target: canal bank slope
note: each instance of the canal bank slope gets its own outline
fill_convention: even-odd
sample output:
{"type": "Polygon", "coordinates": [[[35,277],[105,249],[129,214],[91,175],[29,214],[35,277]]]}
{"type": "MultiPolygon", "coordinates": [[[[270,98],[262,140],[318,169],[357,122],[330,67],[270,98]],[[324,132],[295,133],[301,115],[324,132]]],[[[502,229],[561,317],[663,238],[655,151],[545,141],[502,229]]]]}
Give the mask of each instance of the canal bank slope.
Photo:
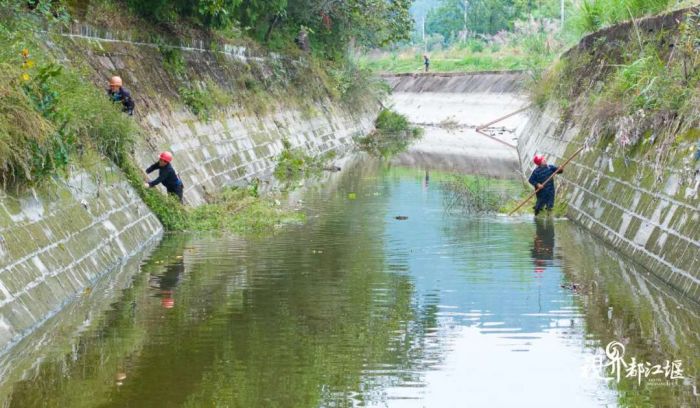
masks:
{"type": "Polygon", "coordinates": [[[611,27],[584,38],[578,46],[568,51],[546,76],[535,91],[536,106],[528,112],[527,124],[519,130],[518,144],[522,173],[529,174],[533,168],[531,157],[537,153],[547,155],[550,163],[561,163],[579,149],[584,149],[568,166],[559,180],[559,197],[568,203],[568,216],[684,294],[697,301],[700,297],[700,199],[699,124],[691,76],[697,71],[696,61],[685,58],[683,49],[688,38],[696,38],[700,30],[697,19],[697,10],[692,9],[611,27]],[[682,98],[674,101],[674,94],[682,98]]]}
{"type": "MultiPolygon", "coordinates": [[[[354,109],[333,99],[307,60],[196,40],[175,44],[166,44],[135,40],[127,34],[101,31],[80,25],[61,32],[43,33],[45,51],[66,67],[78,70],[101,91],[110,75],[120,75],[136,101],[135,121],[140,128],[132,158],[141,169],[151,165],[160,151],[171,150],[175,157],[174,165],[185,184],[185,202],[190,205],[200,205],[223,187],[271,176],[284,140],[314,156],[330,152],[342,154],[351,147],[354,136],[363,134],[371,127],[377,104],[372,99],[354,109]],[[288,97],[271,98],[272,88],[288,90],[288,97]]],[[[15,186],[3,190],[0,202],[0,354],[4,353],[91,287],[95,282],[159,240],[164,228],[117,167],[102,157],[84,158],[67,168],[66,175],[39,182],[37,187],[15,186]]]]}

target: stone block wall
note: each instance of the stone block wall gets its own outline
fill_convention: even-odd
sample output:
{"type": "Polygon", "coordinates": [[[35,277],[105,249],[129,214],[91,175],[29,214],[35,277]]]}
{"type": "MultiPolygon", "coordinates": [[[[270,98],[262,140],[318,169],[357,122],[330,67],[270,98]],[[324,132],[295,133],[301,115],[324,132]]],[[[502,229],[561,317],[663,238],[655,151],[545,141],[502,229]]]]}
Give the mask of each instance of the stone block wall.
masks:
{"type": "Polygon", "coordinates": [[[686,145],[672,151],[668,164],[660,167],[658,162],[640,157],[625,157],[616,149],[593,146],[584,146],[587,134],[573,124],[561,123],[559,110],[551,103],[545,110],[533,109],[530,113],[527,125],[522,128],[518,144],[522,159],[521,167],[524,174],[529,175],[534,166],[530,160],[535,153],[546,154],[550,163],[561,164],[581,146],[586,147],[567,167],[563,175],[556,177],[559,188],[558,198],[568,204],[568,217],[592,232],[597,236],[684,294],[696,300],[700,299],[700,162],[694,161],[686,145]]]}
{"type": "Polygon", "coordinates": [[[294,147],[304,148],[311,156],[333,151],[341,154],[352,145],[353,137],[363,135],[371,130],[379,104],[370,102],[365,106],[345,106],[322,92],[312,95],[294,94],[294,90],[322,89],[325,85],[308,67],[308,61],[291,59],[272,53],[220,46],[216,49],[206,49],[201,45],[168,46],[181,58],[182,66],[179,73],[169,72],[162,52],[156,44],[136,41],[118,33],[100,32],[84,28],[54,36],[53,53],[77,66],[84,66],[96,85],[106,87],[106,79],[113,74],[120,75],[136,101],[136,120],[144,130],[143,140],[139,140],[135,155],[138,164],[144,168],[154,163],[160,151],[168,150],[174,153],[173,165],[185,184],[185,202],[194,206],[204,203],[208,194],[216,193],[221,187],[272,174],[285,138],[294,147]],[[184,104],[180,95],[182,87],[198,89],[204,84],[213,84],[233,97],[233,106],[221,107],[207,119],[193,114],[184,104]],[[283,86],[289,95],[269,100],[257,111],[245,106],[238,98],[246,92],[246,81],[252,81],[259,87],[283,86]]]}
{"type": "MultiPolygon", "coordinates": [[[[372,127],[372,118],[368,116],[354,117],[331,105],[327,107],[319,107],[316,116],[306,117],[301,111],[290,109],[259,117],[243,116],[232,112],[219,119],[203,122],[185,110],[173,113],[153,112],[147,114],[149,133],[153,136],[152,142],[161,148],[171,150],[175,156],[174,165],[185,186],[185,198],[188,205],[198,205],[205,202],[208,193],[215,193],[223,186],[239,184],[257,177],[263,179],[270,176],[276,165],[276,159],[283,149],[283,140],[288,140],[293,147],[300,147],[314,156],[333,151],[341,155],[353,145],[353,138],[367,133],[372,127]]],[[[157,150],[147,150],[137,153],[138,162],[144,167],[152,164],[157,150]]]]}
{"type": "MultiPolygon", "coordinates": [[[[189,72],[176,84],[164,67],[161,52],[156,44],[141,42],[107,33],[81,29],[78,33],[47,34],[46,45],[56,57],[92,76],[96,86],[106,87],[105,79],[114,74],[121,75],[136,99],[137,112],[134,118],[144,131],[137,141],[134,155],[139,165],[145,168],[154,162],[159,151],[170,150],[175,155],[174,165],[184,182],[186,204],[199,205],[224,186],[271,175],[285,140],[313,155],[334,151],[341,154],[351,147],[353,137],[367,132],[372,126],[374,107],[362,107],[352,112],[327,100],[311,100],[293,103],[278,99],[266,113],[247,110],[237,106],[222,110],[207,120],[194,115],[178,101],[179,86],[198,86],[204,81],[215,81],[222,87],[237,80],[237,73],[255,70],[274,76],[282,57],[275,55],[250,55],[244,48],[223,47],[219,50],[207,50],[202,43],[178,45],[189,72]]],[[[163,227],[119,171],[98,158],[91,163],[86,158],[70,170],[69,176],[44,183],[39,187],[16,192],[0,191],[0,356],[91,287],[100,278],[119,269],[128,259],[159,241],[163,227]]],[[[294,67],[297,62],[287,60],[287,67],[294,67]]]]}
{"type": "Polygon", "coordinates": [[[59,311],[64,305],[89,288],[99,278],[120,265],[158,239],[163,227],[117,170],[111,168],[98,171],[77,167],[72,169],[67,179],[18,193],[3,191],[0,200],[0,352],[5,351],[59,311]]]}

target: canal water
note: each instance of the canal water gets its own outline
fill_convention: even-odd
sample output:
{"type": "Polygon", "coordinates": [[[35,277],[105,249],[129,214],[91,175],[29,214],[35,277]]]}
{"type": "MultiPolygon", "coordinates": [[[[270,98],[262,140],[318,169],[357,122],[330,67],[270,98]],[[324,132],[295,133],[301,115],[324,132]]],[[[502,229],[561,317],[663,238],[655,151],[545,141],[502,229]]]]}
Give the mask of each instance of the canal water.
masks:
{"type": "Polygon", "coordinates": [[[652,275],[624,259],[566,221],[467,215],[446,210],[445,192],[439,179],[417,170],[364,165],[342,173],[303,196],[309,219],[302,225],[291,225],[263,237],[242,238],[218,235],[168,235],[147,260],[104,279],[57,318],[2,359],[0,393],[7,407],[213,407],[505,407],[698,406],[694,388],[700,347],[698,308],[655,281],[652,275]],[[636,364],[661,365],[660,372],[629,375],[633,356],[636,364]],[[624,357],[620,380],[616,376],[605,349],[624,357]],[[664,372],[665,361],[674,362],[664,372]]]}

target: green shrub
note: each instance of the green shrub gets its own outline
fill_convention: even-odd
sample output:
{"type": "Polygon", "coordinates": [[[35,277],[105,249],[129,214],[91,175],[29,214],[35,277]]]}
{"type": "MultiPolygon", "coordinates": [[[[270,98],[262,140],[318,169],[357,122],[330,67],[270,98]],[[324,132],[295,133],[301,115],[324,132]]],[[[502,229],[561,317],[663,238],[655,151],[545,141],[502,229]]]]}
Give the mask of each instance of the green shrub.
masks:
{"type": "Polygon", "coordinates": [[[233,99],[231,95],[219,87],[216,83],[211,80],[207,80],[201,87],[194,86],[188,87],[180,87],[179,93],[185,104],[193,113],[201,119],[209,121],[214,113],[222,111],[233,103],[233,99]]]}
{"type": "Polygon", "coordinates": [[[375,121],[375,128],[369,135],[359,138],[357,142],[361,149],[375,156],[389,158],[406,150],[411,144],[422,136],[422,129],[420,128],[411,126],[407,118],[403,115],[387,109],[382,109],[375,121]]]}
{"type": "Polygon", "coordinates": [[[444,196],[446,207],[450,210],[456,210],[467,214],[494,213],[498,211],[503,207],[503,203],[511,199],[507,190],[495,180],[488,179],[477,176],[453,176],[442,184],[445,192],[444,196]]]}
{"type": "Polygon", "coordinates": [[[312,177],[318,176],[323,169],[327,162],[335,157],[335,152],[330,152],[324,155],[317,157],[308,156],[302,148],[292,148],[290,143],[286,138],[283,142],[284,149],[277,159],[277,164],[274,171],[274,176],[279,180],[285,182],[289,185],[300,180],[312,177]]]}
{"type": "Polygon", "coordinates": [[[165,70],[176,78],[184,75],[186,71],[186,67],[184,59],[181,51],[177,48],[163,44],[162,43],[157,46],[163,58],[163,66],[165,70]]]}
{"type": "Polygon", "coordinates": [[[471,39],[466,42],[466,43],[469,49],[472,53],[480,53],[484,51],[485,47],[485,45],[483,41],[475,40],[476,39],[471,39]]]}
{"type": "Polygon", "coordinates": [[[0,105],[0,170],[4,182],[36,182],[65,168],[73,156],[89,148],[93,148],[119,164],[123,161],[132,144],[136,127],[130,119],[121,113],[119,107],[113,105],[105,95],[75,73],[53,63],[37,63],[30,59],[19,69],[19,59],[13,64],[3,63],[0,105]]]}

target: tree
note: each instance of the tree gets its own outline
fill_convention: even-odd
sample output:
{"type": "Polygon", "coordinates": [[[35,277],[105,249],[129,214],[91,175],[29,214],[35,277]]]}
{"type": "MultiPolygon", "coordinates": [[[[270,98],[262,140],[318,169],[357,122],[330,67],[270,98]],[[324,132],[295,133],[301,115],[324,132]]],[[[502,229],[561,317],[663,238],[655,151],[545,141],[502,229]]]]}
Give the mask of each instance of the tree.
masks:
{"type": "Polygon", "coordinates": [[[288,17],[293,24],[302,25],[310,28],[316,40],[336,51],[342,51],[352,40],[358,44],[371,47],[384,45],[409,38],[413,22],[409,12],[411,0],[289,0],[288,17]]]}
{"type": "MultiPolygon", "coordinates": [[[[467,20],[467,29],[471,32],[481,34],[494,34],[503,30],[511,30],[515,20],[531,16],[536,17],[559,17],[559,0],[468,0],[466,12],[467,20]]],[[[465,0],[441,0],[438,6],[429,11],[426,18],[426,30],[429,34],[438,33],[447,38],[454,38],[459,31],[464,29],[465,0]]]]}

